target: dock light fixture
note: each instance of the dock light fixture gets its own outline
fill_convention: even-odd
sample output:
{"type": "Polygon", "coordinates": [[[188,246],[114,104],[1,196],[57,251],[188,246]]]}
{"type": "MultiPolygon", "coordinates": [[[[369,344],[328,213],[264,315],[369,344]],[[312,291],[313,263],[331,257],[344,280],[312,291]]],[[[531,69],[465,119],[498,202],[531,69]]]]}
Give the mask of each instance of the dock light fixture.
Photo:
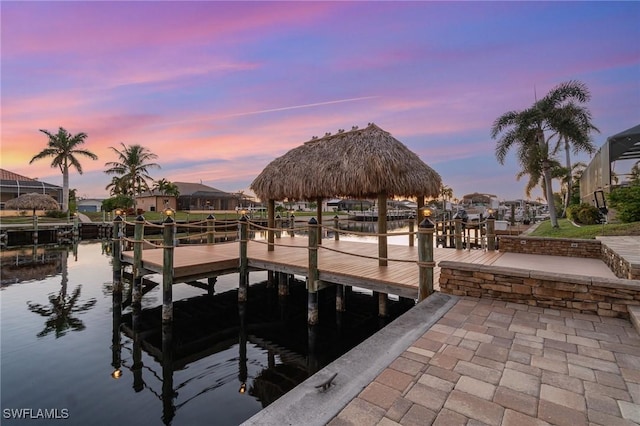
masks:
{"type": "Polygon", "coordinates": [[[119,208],[117,208],[114,213],[115,213],[116,216],[121,216],[123,214],[123,210],[119,208]]]}
{"type": "Polygon", "coordinates": [[[243,382],[240,387],[239,392],[240,394],[244,394],[246,391],[246,383],[243,382]]]}
{"type": "Polygon", "coordinates": [[[122,370],[118,368],[119,369],[115,369],[111,374],[111,376],[112,378],[117,380],[118,379],[122,376],[122,370]]]}
{"type": "Polygon", "coordinates": [[[493,209],[489,209],[487,210],[489,217],[488,215],[488,219],[495,219],[494,215],[494,211],[493,209]]]}
{"type": "Polygon", "coordinates": [[[173,209],[169,207],[168,207],[162,212],[168,217],[170,217],[174,215],[175,213],[173,209]]]}
{"type": "Polygon", "coordinates": [[[423,210],[424,218],[420,223],[418,226],[421,228],[434,228],[435,224],[430,219],[432,212],[428,207],[423,210]]]}

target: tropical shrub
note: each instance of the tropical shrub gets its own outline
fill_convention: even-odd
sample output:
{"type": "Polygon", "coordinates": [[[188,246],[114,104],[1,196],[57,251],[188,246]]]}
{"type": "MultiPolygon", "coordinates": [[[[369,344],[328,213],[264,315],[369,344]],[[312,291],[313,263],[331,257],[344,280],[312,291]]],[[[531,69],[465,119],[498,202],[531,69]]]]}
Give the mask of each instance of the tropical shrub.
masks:
{"type": "Polygon", "coordinates": [[[621,222],[626,223],[640,221],[640,184],[635,184],[631,186],[616,188],[609,195],[609,203],[610,207],[616,210],[616,216],[621,222]]]}
{"type": "Polygon", "coordinates": [[[59,210],[47,210],[45,213],[45,217],[52,218],[62,219],[62,218],[66,219],[67,215],[67,212],[59,210]]]}
{"type": "Polygon", "coordinates": [[[103,200],[102,205],[102,211],[112,211],[118,208],[125,209],[132,208],[134,204],[134,200],[132,198],[125,195],[116,195],[116,196],[103,200]]]}
{"type": "Polygon", "coordinates": [[[600,219],[601,215],[599,209],[592,205],[587,203],[583,203],[578,205],[572,205],[567,208],[567,218],[577,223],[586,225],[590,225],[598,223],[600,219]]]}

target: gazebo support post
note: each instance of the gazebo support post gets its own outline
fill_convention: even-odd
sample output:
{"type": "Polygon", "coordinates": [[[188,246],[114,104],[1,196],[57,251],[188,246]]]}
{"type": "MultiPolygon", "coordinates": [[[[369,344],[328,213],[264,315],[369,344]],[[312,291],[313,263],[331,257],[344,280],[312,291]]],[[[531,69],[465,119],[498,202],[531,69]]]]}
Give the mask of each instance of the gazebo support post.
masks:
{"type": "Polygon", "coordinates": [[[415,219],[411,218],[408,220],[409,230],[409,247],[413,247],[414,245],[414,241],[415,237],[414,232],[414,220],[415,219]]]}
{"type": "Polygon", "coordinates": [[[247,251],[248,239],[248,218],[244,215],[239,219],[240,253],[239,255],[240,259],[239,271],[240,279],[238,293],[238,302],[246,302],[247,298],[248,280],[249,276],[247,251]]]}
{"type": "Polygon", "coordinates": [[[275,199],[269,199],[267,204],[268,224],[268,233],[267,231],[268,239],[268,251],[274,251],[274,232],[273,228],[275,227],[275,199]]]}
{"type": "Polygon", "coordinates": [[[318,234],[317,241],[318,245],[322,245],[323,230],[322,223],[323,225],[322,210],[322,199],[323,198],[319,197],[316,200],[316,206],[318,225],[318,234]]]}
{"type": "Polygon", "coordinates": [[[419,224],[418,233],[418,255],[419,277],[419,295],[418,300],[421,301],[427,298],[433,292],[434,268],[434,245],[433,241],[434,231],[434,223],[427,217],[419,224]]]}
{"type": "Polygon", "coordinates": [[[308,223],[309,228],[308,233],[308,283],[307,287],[308,293],[308,325],[316,325],[318,322],[318,282],[317,284],[318,276],[318,223],[315,218],[311,218],[308,223]]]}
{"type": "Polygon", "coordinates": [[[379,262],[379,266],[388,266],[387,257],[387,235],[386,237],[387,229],[387,197],[386,193],[379,193],[378,196],[378,242],[379,262]]]}
{"type": "Polygon", "coordinates": [[[417,200],[416,224],[420,224],[424,218],[425,197],[423,196],[419,196],[418,195],[417,200]]]}
{"type": "Polygon", "coordinates": [[[172,322],[173,318],[173,311],[172,292],[174,268],[174,248],[175,222],[171,216],[168,216],[163,223],[163,295],[162,318],[162,322],[166,324],[172,322]]]}
{"type": "Polygon", "coordinates": [[[133,276],[133,283],[132,306],[141,307],[142,291],[142,255],[144,232],[144,225],[145,219],[141,214],[135,219],[134,234],[134,245],[133,249],[134,253],[133,276]]]}

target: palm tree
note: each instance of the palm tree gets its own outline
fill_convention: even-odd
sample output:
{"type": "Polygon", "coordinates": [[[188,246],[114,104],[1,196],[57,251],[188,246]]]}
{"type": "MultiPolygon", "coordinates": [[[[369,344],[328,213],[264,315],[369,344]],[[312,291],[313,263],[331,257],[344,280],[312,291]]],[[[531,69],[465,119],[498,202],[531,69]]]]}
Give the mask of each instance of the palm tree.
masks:
{"type": "Polygon", "coordinates": [[[69,207],[69,168],[72,167],[76,169],[80,175],[83,173],[82,167],[76,156],[84,156],[96,160],[98,159],[97,155],[87,150],[77,148],[85,142],[87,134],[82,132],[72,136],[68,131],[60,127],[57,134],[53,134],[46,130],[40,129],[40,131],[48,136],[48,146],[30,160],[29,165],[37,160],[49,157],[53,157],[50,167],[59,167],[63,176],[63,190],[62,211],[68,211],[69,207]]]}
{"type": "Polygon", "coordinates": [[[448,199],[450,200],[453,195],[453,189],[443,184],[440,188],[440,194],[442,198],[443,208],[443,219],[447,218],[446,217],[446,200],[448,199]]]}
{"type": "Polygon", "coordinates": [[[164,195],[179,197],[179,190],[176,184],[171,182],[164,178],[162,179],[155,181],[153,185],[152,189],[158,191],[164,195]]]}
{"type": "Polygon", "coordinates": [[[127,186],[125,181],[125,177],[113,176],[111,182],[104,188],[110,191],[109,192],[112,196],[120,195],[126,195],[127,191],[127,186]]]}
{"type": "MultiPolygon", "coordinates": [[[[565,161],[566,179],[569,188],[572,188],[572,168],[570,152],[577,154],[581,152],[592,154],[597,150],[591,139],[591,132],[600,132],[599,129],[592,124],[590,111],[585,107],[574,102],[569,101],[559,109],[557,116],[558,139],[553,152],[555,154],[562,148],[565,152],[565,161]]],[[[576,91],[581,92],[579,99],[582,103],[590,101],[590,92],[584,83],[574,82],[576,91]]],[[[567,192],[564,202],[566,211],[570,201],[570,192],[567,192]]]]}
{"type": "MultiPolygon", "coordinates": [[[[122,150],[110,147],[118,156],[118,161],[104,163],[108,168],[104,173],[115,175],[120,179],[117,183],[120,188],[125,191],[126,195],[134,196],[140,194],[149,188],[147,180],[153,180],[149,175],[148,169],[153,168],[160,168],[159,164],[148,161],[156,159],[157,155],[153,153],[146,148],[138,144],[127,146],[121,142],[122,150]]],[[[112,181],[113,185],[117,181],[112,181]]]]}
{"type": "Polygon", "coordinates": [[[496,156],[499,163],[504,164],[506,156],[511,147],[518,146],[517,159],[523,167],[524,175],[533,172],[539,173],[544,182],[544,191],[549,208],[550,219],[553,227],[558,227],[555,205],[553,201],[552,180],[552,170],[555,160],[550,149],[550,141],[555,137],[562,138],[566,137],[571,141],[588,139],[588,131],[583,118],[591,118],[583,115],[584,108],[579,115],[576,111],[575,102],[584,103],[589,99],[589,94],[584,84],[576,81],[570,81],[561,84],[552,89],[546,96],[534,103],[532,107],[521,111],[510,111],[497,118],[494,122],[491,131],[491,135],[494,139],[501,135],[496,145],[496,156]],[[577,113],[572,116],[571,111],[577,113]]]}

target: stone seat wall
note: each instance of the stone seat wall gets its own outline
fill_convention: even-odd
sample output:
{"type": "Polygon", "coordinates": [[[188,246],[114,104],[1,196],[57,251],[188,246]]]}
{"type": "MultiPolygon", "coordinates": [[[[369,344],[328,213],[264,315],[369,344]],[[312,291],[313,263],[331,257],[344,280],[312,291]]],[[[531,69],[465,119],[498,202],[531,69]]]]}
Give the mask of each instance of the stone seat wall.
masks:
{"type": "Polygon", "coordinates": [[[640,280],[614,279],[544,272],[515,268],[472,264],[460,262],[440,261],[440,290],[445,293],[464,296],[492,298],[544,308],[567,309],[578,312],[613,317],[629,318],[628,305],[640,306],[640,280]]]}

